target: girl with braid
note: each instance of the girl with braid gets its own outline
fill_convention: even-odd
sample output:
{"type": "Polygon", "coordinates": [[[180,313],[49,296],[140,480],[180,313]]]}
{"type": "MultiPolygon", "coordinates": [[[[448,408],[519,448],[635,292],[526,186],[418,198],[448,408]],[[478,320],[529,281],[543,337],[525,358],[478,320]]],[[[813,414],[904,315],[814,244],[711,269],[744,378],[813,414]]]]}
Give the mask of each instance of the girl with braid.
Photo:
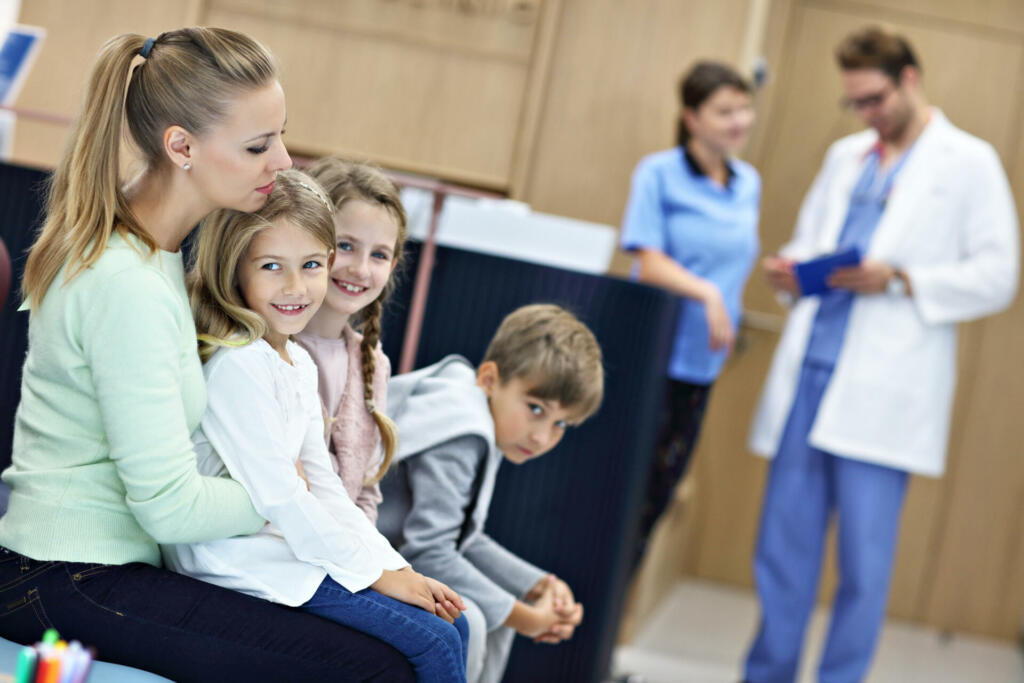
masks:
{"type": "Polygon", "coordinates": [[[310,356],[289,337],[301,331],[323,303],[335,254],[334,207],[314,180],[299,171],[280,171],[265,205],[256,212],[218,210],[202,222],[188,285],[207,387],[207,408],[193,439],[200,475],[232,478],[245,488],[257,513],[270,523],[253,535],[162,547],[167,566],[201,580],[306,611],[385,641],[406,656],[420,682],[465,682],[467,628],[461,598],[444,584],[415,572],[351,500],[332,468],[324,439],[324,421],[317,392],[317,370],[310,356]]]}
{"type": "Polygon", "coordinates": [[[335,209],[336,252],[324,304],[296,340],[310,353],[319,368],[320,394],[328,420],[328,439],[334,467],[350,496],[375,525],[378,505],[382,501],[378,483],[387,470],[397,446],[396,427],[383,413],[391,367],[379,344],[380,326],[383,304],[392,289],[392,276],[401,258],[407,230],[405,213],[396,187],[377,167],[325,157],[307,169],[326,191],[335,209]]]}

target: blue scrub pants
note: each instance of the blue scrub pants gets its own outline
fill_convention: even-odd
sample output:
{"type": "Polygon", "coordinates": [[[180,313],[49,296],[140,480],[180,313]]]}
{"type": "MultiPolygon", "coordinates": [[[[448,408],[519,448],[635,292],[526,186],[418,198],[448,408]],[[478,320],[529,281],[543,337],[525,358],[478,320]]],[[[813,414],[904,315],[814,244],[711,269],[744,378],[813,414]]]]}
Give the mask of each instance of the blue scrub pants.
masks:
{"type": "Polygon", "coordinates": [[[833,368],[806,364],[801,373],[797,394],[776,456],[772,462],[765,495],[754,566],[756,585],[762,608],[761,624],[746,661],[745,679],[751,683],[788,683],[796,679],[807,620],[815,605],[827,528],[832,511],[837,515],[839,584],[834,600],[831,623],[819,670],[820,683],[843,683],[859,681],[866,676],[885,613],[894,554],[907,480],[907,472],[826,453],[809,445],[808,436],[833,368]]]}

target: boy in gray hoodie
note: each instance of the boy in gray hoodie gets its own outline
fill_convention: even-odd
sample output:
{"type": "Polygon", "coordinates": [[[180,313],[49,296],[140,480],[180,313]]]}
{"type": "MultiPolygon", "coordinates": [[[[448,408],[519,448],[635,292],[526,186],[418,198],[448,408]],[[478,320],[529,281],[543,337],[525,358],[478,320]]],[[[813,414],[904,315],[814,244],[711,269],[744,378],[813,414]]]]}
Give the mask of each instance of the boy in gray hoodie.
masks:
{"type": "Polygon", "coordinates": [[[400,442],[393,467],[381,483],[383,502],[379,508],[378,528],[416,570],[446,583],[463,597],[470,626],[468,682],[493,683],[501,680],[516,632],[541,642],[557,643],[570,637],[582,618],[582,608],[565,582],[509,552],[483,531],[499,465],[503,459],[520,465],[553,449],[568,427],[578,425],[596,411],[603,395],[603,370],[599,345],[590,330],[573,315],[558,306],[541,304],[522,307],[504,318],[477,370],[461,356],[449,356],[434,365],[390,380],[387,411],[399,428],[400,442]]]}

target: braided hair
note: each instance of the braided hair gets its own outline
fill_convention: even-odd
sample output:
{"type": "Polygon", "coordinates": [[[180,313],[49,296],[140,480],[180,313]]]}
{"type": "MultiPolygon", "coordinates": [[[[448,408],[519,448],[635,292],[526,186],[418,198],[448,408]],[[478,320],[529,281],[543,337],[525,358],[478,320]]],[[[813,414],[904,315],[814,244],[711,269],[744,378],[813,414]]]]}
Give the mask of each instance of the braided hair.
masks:
{"type": "Polygon", "coordinates": [[[373,381],[376,370],[376,351],[379,344],[384,303],[393,291],[395,274],[399,270],[407,231],[406,214],[397,188],[378,166],[349,161],[334,157],[326,157],[316,161],[307,168],[307,172],[324,188],[337,212],[349,201],[356,200],[384,208],[395,221],[398,231],[393,253],[394,266],[388,282],[379,296],[354,317],[354,326],[363,336],[360,345],[361,365],[365,404],[380,432],[384,458],[375,475],[365,483],[371,485],[379,482],[391,464],[398,442],[397,426],[375,404],[373,381]]]}

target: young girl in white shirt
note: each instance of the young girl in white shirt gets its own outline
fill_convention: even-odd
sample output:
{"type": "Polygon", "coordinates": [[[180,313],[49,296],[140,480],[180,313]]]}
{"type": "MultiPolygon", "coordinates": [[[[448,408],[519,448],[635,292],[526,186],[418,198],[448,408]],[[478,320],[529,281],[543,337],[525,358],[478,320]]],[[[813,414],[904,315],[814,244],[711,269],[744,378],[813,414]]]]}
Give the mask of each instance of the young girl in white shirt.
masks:
{"type": "Polygon", "coordinates": [[[201,543],[163,546],[167,567],[202,580],[310,612],[391,643],[410,660],[420,681],[465,681],[466,628],[461,598],[443,584],[414,572],[352,501],[331,466],[324,439],[324,421],[317,392],[317,370],[308,354],[288,338],[301,330],[322,304],[334,255],[335,234],[331,204],[315,181],[298,171],[280,171],[263,208],[255,213],[218,210],[202,223],[188,287],[199,336],[208,396],[206,413],[193,437],[201,474],[229,476],[244,485],[256,510],[270,522],[255,534],[201,543]]]}

